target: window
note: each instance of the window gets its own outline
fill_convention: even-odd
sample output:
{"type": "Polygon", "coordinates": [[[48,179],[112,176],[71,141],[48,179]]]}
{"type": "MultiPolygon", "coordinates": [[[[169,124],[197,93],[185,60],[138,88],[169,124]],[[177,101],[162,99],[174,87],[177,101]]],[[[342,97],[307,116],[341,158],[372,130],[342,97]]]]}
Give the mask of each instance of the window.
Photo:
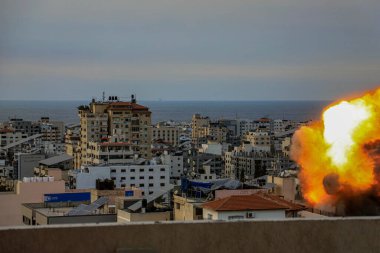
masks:
{"type": "Polygon", "coordinates": [[[116,177],[111,177],[112,180],[116,180],[116,177]]]}
{"type": "Polygon", "coordinates": [[[160,176],[160,179],[165,179],[165,176],[160,176]]]}
{"type": "Polygon", "coordinates": [[[160,171],[165,171],[165,168],[161,168],[160,171]]]}
{"type": "Polygon", "coordinates": [[[144,172],[144,169],[140,169],[140,172],[144,172]]]}
{"type": "Polygon", "coordinates": [[[195,208],[195,212],[197,216],[199,216],[203,215],[203,209],[201,208],[195,208]]]}
{"type": "Polygon", "coordinates": [[[153,193],[153,191],[149,191],[149,195],[152,195],[153,193]]]}
{"type": "Polygon", "coordinates": [[[149,168],[149,172],[153,172],[154,171],[153,168],[149,168]]]}
{"type": "Polygon", "coordinates": [[[144,176],[140,176],[139,179],[144,180],[144,176]]]}
{"type": "Polygon", "coordinates": [[[250,219],[255,218],[255,213],[251,212],[247,212],[246,217],[246,218],[250,219]]]}
{"type": "Polygon", "coordinates": [[[144,187],[146,185],[142,184],[139,184],[139,187],[144,187]]]}
{"type": "Polygon", "coordinates": [[[165,186],[165,183],[160,183],[160,186],[163,187],[165,186]]]}
{"type": "Polygon", "coordinates": [[[208,220],[212,220],[213,219],[213,215],[211,214],[207,214],[207,218],[208,220]]]}
{"type": "Polygon", "coordinates": [[[130,184],[130,187],[135,187],[135,184],[130,184]]]}
{"type": "Polygon", "coordinates": [[[121,169],[121,173],[125,173],[126,171],[126,169],[121,169]]]}
{"type": "Polygon", "coordinates": [[[129,171],[134,172],[135,172],[135,169],[132,169],[129,171]]]}
{"type": "Polygon", "coordinates": [[[149,179],[153,179],[153,176],[149,176],[149,179]]]}
{"type": "Polygon", "coordinates": [[[154,187],[154,185],[155,184],[151,183],[150,182],[149,187],[154,187]]]}
{"type": "Polygon", "coordinates": [[[134,177],[130,177],[131,180],[134,180],[136,178],[134,177]]]}
{"type": "Polygon", "coordinates": [[[121,184],[121,187],[124,188],[127,186],[125,184],[121,184]]]}
{"type": "Polygon", "coordinates": [[[121,180],[126,180],[126,177],[121,177],[121,180]]]}
{"type": "Polygon", "coordinates": [[[175,207],[178,211],[180,208],[180,204],[179,203],[175,203],[175,207]]]}
{"type": "Polygon", "coordinates": [[[111,169],[111,173],[116,173],[116,169],[111,169]]]}

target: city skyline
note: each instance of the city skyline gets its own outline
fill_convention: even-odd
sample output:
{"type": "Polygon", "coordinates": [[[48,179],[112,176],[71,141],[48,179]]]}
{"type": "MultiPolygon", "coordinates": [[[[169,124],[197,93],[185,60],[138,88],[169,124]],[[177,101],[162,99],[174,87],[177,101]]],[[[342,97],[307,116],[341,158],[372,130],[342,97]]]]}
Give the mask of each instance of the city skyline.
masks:
{"type": "Polygon", "coordinates": [[[30,100],[86,100],[90,96],[101,96],[102,90],[111,95],[137,94],[139,100],[229,100],[240,101],[263,100],[332,100],[377,87],[380,82],[380,30],[377,23],[377,14],[380,9],[380,4],[373,0],[357,1],[349,0],[321,1],[279,0],[261,1],[165,1],[49,1],[45,0],[25,1],[3,1],[0,5],[0,30],[2,34],[0,41],[0,99],[30,100]]]}

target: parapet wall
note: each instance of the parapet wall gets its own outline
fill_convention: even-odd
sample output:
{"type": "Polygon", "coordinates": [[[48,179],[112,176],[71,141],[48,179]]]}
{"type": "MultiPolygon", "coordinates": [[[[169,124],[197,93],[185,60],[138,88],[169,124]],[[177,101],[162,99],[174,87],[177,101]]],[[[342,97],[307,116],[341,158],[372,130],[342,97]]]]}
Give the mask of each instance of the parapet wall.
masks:
{"type": "Polygon", "coordinates": [[[208,222],[208,221],[185,223],[181,222],[139,223],[124,225],[75,225],[16,228],[0,228],[0,248],[2,253],[9,252],[52,252],[56,253],[63,252],[77,253],[84,252],[173,252],[189,253],[194,252],[215,252],[219,253],[230,252],[263,252],[267,253],[276,252],[286,253],[291,252],[380,252],[380,218],[351,218],[315,220],[293,219],[274,221],[208,222]]]}

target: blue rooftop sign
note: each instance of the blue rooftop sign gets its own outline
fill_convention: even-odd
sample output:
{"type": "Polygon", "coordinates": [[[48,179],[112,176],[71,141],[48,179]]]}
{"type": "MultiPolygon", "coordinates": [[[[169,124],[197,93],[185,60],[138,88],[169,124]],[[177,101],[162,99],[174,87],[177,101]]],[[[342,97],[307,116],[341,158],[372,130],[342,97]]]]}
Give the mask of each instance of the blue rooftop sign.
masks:
{"type": "Polygon", "coordinates": [[[68,193],[48,194],[44,194],[44,202],[48,203],[61,202],[76,202],[87,201],[91,201],[91,193],[89,192],[82,192],[78,193],[68,193]]]}
{"type": "Polygon", "coordinates": [[[125,196],[128,197],[134,196],[134,191],[125,191],[125,196]]]}

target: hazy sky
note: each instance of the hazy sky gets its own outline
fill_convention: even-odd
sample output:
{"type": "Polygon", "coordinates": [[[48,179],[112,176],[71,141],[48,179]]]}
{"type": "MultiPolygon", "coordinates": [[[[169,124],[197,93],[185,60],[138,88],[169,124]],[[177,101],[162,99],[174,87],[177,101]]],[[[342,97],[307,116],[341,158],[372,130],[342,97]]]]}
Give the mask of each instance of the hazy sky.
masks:
{"type": "Polygon", "coordinates": [[[108,95],[127,97],[132,93],[145,100],[245,100],[332,99],[358,91],[377,87],[380,83],[380,0],[176,0],[19,0],[0,0],[0,99],[60,99],[66,100],[89,99],[95,96],[100,97],[103,90],[108,95]]]}

